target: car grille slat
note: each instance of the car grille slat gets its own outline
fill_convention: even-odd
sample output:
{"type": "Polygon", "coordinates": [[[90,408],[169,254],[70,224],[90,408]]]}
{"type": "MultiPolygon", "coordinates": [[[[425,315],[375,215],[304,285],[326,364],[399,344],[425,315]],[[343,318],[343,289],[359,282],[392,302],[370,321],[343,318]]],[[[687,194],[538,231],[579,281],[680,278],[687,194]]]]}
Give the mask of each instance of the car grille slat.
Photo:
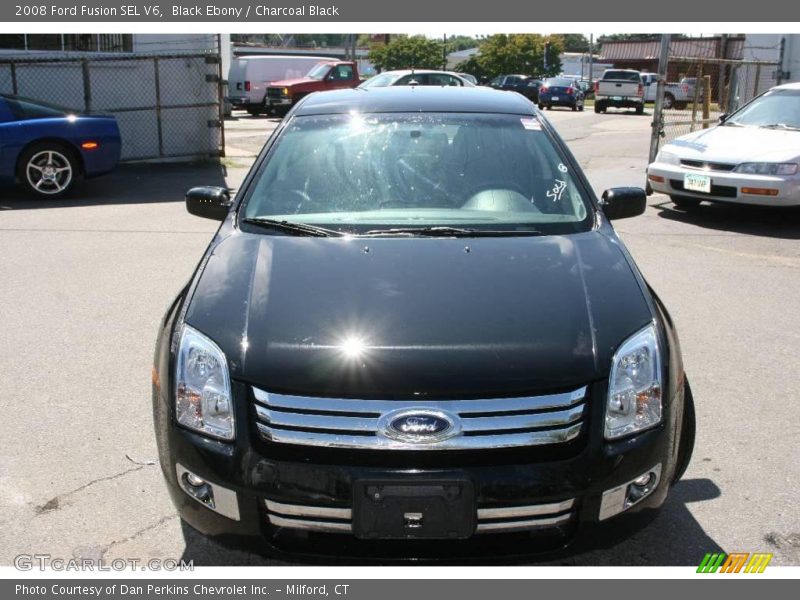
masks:
{"type": "MultiPolygon", "coordinates": [[[[478,507],[475,534],[489,534],[557,527],[567,523],[575,518],[576,499],[568,499],[562,501],[543,504],[486,508],[478,507]]],[[[273,526],[294,529],[333,533],[352,533],[352,510],[348,508],[296,505],[268,500],[264,500],[268,519],[273,526]]]]}
{"type": "Polygon", "coordinates": [[[684,159],[680,159],[681,165],[691,168],[702,170],[707,170],[723,172],[731,172],[736,168],[737,164],[732,164],[684,159]]]}
{"type": "Polygon", "coordinates": [[[257,428],[262,438],[272,443],[348,449],[392,450],[468,450],[506,448],[564,443],[576,439],[582,430],[587,390],[586,386],[570,392],[530,397],[464,400],[370,400],[319,398],[278,394],[253,388],[257,428]],[[452,435],[425,439],[396,439],[381,427],[383,417],[390,418],[392,412],[409,411],[442,410],[459,422],[452,435]]]}

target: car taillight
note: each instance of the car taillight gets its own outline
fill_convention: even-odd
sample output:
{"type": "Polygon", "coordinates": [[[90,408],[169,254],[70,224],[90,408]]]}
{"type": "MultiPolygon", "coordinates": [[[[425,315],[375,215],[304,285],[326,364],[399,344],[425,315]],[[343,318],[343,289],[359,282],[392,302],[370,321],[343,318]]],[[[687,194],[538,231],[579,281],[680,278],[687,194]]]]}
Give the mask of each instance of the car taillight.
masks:
{"type": "Polygon", "coordinates": [[[595,81],[594,85],[594,89],[595,93],[598,93],[599,91],[599,81],[595,81]]]}
{"type": "Polygon", "coordinates": [[[573,89],[571,88],[567,88],[567,93],[568,95],[572,95],[573,93],[573,89]]]}
{"type": "Polygon", "coordinates": [[[251,82],[249,81],[245,81],[244,84],[244,88],[247,92],[251,91],[251,82]]]}
{"type": "Polygon", "coordinates": [[[539,90],[540,93],[546,93],[548,90],[549,89],[545,86],[541,86],[539,90]]]}
{"type": "Polygon", "coordinates": [[[682,84],[681,88],[684,94],[688,94],[689,88],[687,84],[682,84]]]}
{"type": "Polygon", "coordinates": [[[644,91],[643,90],[643,84],[640,83],[638,87],[637,94],[639,96],[643,96],[644,91]]]}

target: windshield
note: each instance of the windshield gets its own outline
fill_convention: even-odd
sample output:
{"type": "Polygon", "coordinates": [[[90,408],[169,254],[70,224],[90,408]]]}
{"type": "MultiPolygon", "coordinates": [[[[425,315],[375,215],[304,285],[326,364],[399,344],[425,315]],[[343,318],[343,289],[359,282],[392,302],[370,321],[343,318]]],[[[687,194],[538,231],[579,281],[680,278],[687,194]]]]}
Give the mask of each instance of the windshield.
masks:
{"type": "Polygon", "coordinates": [[[329,63],[320,63],[313,67],[306,76],[307,77],[316,80],[321,80],[327,75],[330,70],[331,66],[329,63]]]}
{"type": "Polygon", "coordinates": [[[316,225],[342,232],[365,233],[376,229],[450,227],[492,230],[551,233],[567,233],[589,229],[593,221],[591,205],[564,159],[534,116],[445,113],[384,113],[368,115],[356,114],[294,117],[279,137],[251,187],[243,211],[244,220],[266,219],[316,225]]]}
{"type": "Polygon", "coordinates": [[[794,129],[800,128],[800,90],[783,89],[769,91],[757,98],[727,119],[724,125],[738,125],[764,127],[782,127],[794,129]]]}
{"type": "Polygon", "coordinates": [[[2,95],[14,116],[18,120],[43,118],[58,117],[63,117],[69,114],[73,114],[77,111],[62,106],[38,100],[12,95],[2,95]]]}
{"type": "Polygon", "coordinates": [[[359,88],[381,87],[391,86],[400,76],[398,73],[384,73],[382,74],[376,75],[360,84],[359,88]]]}

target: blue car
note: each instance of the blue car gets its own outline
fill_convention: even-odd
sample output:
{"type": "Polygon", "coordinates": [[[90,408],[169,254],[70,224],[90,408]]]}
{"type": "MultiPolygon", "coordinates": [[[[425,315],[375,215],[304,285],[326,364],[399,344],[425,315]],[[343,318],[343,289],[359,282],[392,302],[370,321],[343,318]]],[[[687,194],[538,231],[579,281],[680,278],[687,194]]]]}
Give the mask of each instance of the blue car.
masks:
{"type": "Polygon", "coordinates": [[[52,198],[66,195],[79,180],[104,174],[112,170],[120,159],[121,140],[116,119],[109,115],[82,114],[63,107],[14,95],[0,94],[0,183],[18,183],[34,196],[52,198]]]}
{"type": "Polygon", "coordinates": [[[550,109],[554,106],[563,106],[571,108],[574,111],[583,111],[584,107],[584,93],[579,86],[577,81],[573,79],[561,77],[546,79],[539,89],[538,104],[540,109],[550,109]]]}

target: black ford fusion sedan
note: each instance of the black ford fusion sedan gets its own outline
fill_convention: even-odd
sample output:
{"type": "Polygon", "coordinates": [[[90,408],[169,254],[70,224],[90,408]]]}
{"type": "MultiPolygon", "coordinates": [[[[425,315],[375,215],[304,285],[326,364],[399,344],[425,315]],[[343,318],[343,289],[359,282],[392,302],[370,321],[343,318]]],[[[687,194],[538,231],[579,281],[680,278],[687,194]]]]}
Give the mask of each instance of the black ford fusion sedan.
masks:
{"type": "Polygon", "coordinates": [[[221,541],[308,560],[497,560],[575,550],[586,540],[601,541],[660,507],[689,462],[694,440],[694,412],[676,335],[666,309],[642,277],[609,221],[643,213],[645,193],[637,188],[613,188],[598,201],[569,150],[531,102],[517,94],[478,88],[397,87],[312,94],[299,103],[274,132],[233,200],[222,188],[193,188],[186,197],[189,212],[222,221],[194,275],[164,316],[157,344],[153,376],[154,417],[162,469],[179,514],[187,525],[221,541]]]}

